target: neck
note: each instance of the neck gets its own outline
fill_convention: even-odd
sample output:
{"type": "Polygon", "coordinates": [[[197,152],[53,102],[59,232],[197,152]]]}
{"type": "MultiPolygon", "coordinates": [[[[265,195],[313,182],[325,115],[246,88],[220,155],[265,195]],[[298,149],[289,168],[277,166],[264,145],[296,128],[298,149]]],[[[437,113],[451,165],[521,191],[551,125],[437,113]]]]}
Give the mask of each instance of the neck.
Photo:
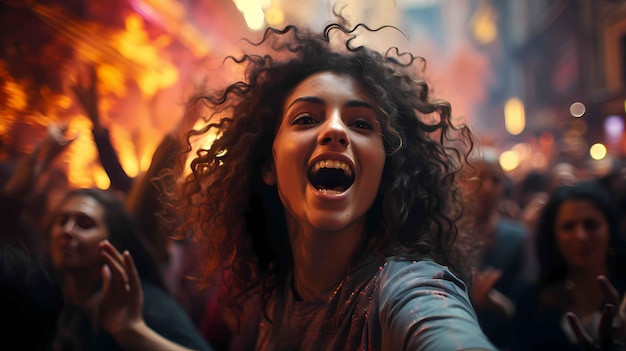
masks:
{"type": "Polygon", "coordinates": [[[303,300],[315,298],[335,287],[346,275],[350,261],[365,236],[365,223],[358,222],[339,232],[322,232],[311,227],[297,227],[289,225],[289,236],[294,259],[293,274],[293,287],[303,300]]]}
{"type": "Polygon", "coordinates": [[[596,282],[598,276],[601,275],[607,276],[607,272],[606,265],[602,265],[583,269],[571,269],[566,279],[577,285],[582,286],[589,286],[586,284],[593,284],[593,286],[599,285],[596,282]]]}

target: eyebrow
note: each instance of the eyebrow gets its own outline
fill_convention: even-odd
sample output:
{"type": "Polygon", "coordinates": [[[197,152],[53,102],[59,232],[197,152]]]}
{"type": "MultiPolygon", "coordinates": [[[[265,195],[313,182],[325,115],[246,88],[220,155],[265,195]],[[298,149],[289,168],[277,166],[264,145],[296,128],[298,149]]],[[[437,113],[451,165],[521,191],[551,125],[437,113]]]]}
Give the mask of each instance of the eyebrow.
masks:
{"type": "MultiPolygon", "coordinates": [[[[301,102],[308,102],[320,105],[325,105],[325,101],[319,97],[311,96],[305,96],[296,99],[289,104],[286,109],[287,110],[296,103],[301,102]]],[[[372,106],[368,103],[364,101],[360,100],[349,100],[345,105],[345,107],[363,107],[367,108],[372,109],[372,106]]]]}

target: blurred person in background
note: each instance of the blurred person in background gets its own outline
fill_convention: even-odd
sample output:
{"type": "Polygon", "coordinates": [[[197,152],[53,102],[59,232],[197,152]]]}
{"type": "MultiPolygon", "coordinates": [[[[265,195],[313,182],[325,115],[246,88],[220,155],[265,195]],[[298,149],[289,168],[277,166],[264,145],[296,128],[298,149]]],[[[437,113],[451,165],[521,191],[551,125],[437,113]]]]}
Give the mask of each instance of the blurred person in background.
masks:
{"type": "Polygon", "coordinates": [[[63,305],[62,293],[46,265],[47,242],[40,233],[38,223],[43,221],[32,215],[38,212],[42,217],[48,203],[37,196],[37,189],[42,177],[48,173],[53,162],[74,139],[65,137],[66,128],[62,126],[50,125],[46,136],[41,140],[36,142],[32,153],[21,155],[11,173],[3,183],[0,193],[0,266],[0,303],[2,304],[0,316],[0,336],[6,345],[18,345],[21,350],[49,350],[56,331],[57,324],[63,305]],[[33,204],[33,197],[41,200],[33,204]]]}
{"type": "Polygon", "coordinates": [[[506,175],[499,162],[496,150],[488,146],[475,151],[462,171],[462,184],[468,203],[473,205],[467,209],[474,219],[473,233],[481,245],[478,266],[475,272],[470,296],[477,312],[481,326],[492,342],[503,351],[510,348],[511,324],[515,311],[513,302],[516,293],[523,282],[521,273],[525,257],[525,246],[528,239],[527,230],[521,222],[503,215],[500,207],[504,197],[506,175]]]}
{"type": "MultiPolygon", "coordinates": [[[[184,144],[181,140],[185,132],[191,129],[196,120],[186,113],[174,128],[167,133],[156,148],[147,171],[135,177],[128,176],[121,164],[116,150],[113,145],[109,131],[100,121],[97,68],[96,64],[87,64],[80,80],[71,88],[80,106],[92,123],[92,135],[98,151],[99,159],[110,180],[110,189],[121,193],[129,211],[140,228],[140,232],[155,253],[157,262],[168,291],[185,309],[196,325],[200,326],[207,298],[206,294],[200,291],[190,277],[197,274],[202,263],[198,248],[186,237],[174,237],[173,233],[175,224],[180,219],[163,218],[164,212],[162,192],[172,188],[175,180],[166,172],[176,161],[176,157],[184,150],[184,144]]],[[[176,212],[169,212],[169,216],[177,217],[176,212]]]]}
{"type": "MultiPolygon", "coordinates": [[[[614,349],[612,344],[607,345],[605,336],[612,330],[613,321],[610,317],[602,327],[603,313],[611,317],[616,315],[616,327],[623,328],[625,324],[623,306],[618,311],[619,299],[626,287],[626,254],[624,241],[620,233],[615,210],[611,205],[609,194],[594,181],[584,181],[559,187],[551,193],[541,213],[536,230],[536,251],[538,255],[539,275],[537,283],[525,289],[516,302],[517,312],[515,323],[514,350],[581,350],[581,341],[587,350],[614,349]],[[580,337],[583,333],[596,343],[594,347],[580,337]],[[607,310],[607,303],[612,306],[607,310]]],[[[613,337],[624,338],[623,330],[615,329],[613,337]]]]}
{"type": "Polygon", "coordinates": [[[49,227],[49,246],[50,260],[63,292],[65,304],[58,323],[58,329],[53,345],[53,350],[154,350],[159,349],[176,350],[180,349],[211,350],[185,312],[166,291],[152,253],[137,232],[132,218],[125,208],[123,202],[110,191],[86,188],[70,191],[51,215],[49,227]]]}

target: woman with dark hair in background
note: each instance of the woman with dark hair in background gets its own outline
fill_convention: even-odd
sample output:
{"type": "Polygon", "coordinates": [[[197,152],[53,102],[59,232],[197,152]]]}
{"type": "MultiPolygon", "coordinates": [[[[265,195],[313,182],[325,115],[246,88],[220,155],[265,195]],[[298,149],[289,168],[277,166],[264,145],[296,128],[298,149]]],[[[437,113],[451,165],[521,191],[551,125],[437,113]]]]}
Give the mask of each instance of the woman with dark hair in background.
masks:
{"type": "Polygon", "coordinates": [[[613,315],[617,314],[616,325],[623,329],[625,319],[623,307],[615,313],[626,287],[626,254],[624,241],[620,233],[616,215],[607,192],[595,182],[587,181],[558,187],[550,196],[540,216],[536,233],[536,249],[539,266],[539,276],[537,284],[527,291],[517,303],[516,339],[513,347],[517,350],[580,350],[581,343],[589,350],[595,350],[594,341],[605,350],[611,338],[623,337],[623,331],[617,330],[611,335],[613,315]]]}
{"type": "Polygon", "coordinates": [[[140,350],[167,349],[173,350],[181,346],[197,350],[211,350],[184,311],[166,292],[152,254],[136,231],[134,222],[122,203],[112,192],[96,189],[77,189],[69,193],[52,214],[49,229],[49,241],[50,260],[60,281],[65,300],[65,305],[59,320],[58,332],[53,345],[55,350],[111,350],[136,349],[140,350]]]}

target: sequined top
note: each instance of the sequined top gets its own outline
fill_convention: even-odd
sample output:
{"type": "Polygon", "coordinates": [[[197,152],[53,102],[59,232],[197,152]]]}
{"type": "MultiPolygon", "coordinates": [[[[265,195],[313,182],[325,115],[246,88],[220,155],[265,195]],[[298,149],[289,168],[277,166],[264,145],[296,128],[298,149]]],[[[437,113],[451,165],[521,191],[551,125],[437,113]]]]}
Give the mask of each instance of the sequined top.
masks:
{"type": "Polygon", "coordinates": [[[255,350],[434,350],[438,351],[475,349],[482,350],[496,350],[480,329],[474,310],[469,300],[465,284],[445,267],[429,260],[413,261],[397,258],[389,258],[383,263],[369,257],[325,297],[312,301],[302,301],[297,299],[290,288],[286,288],[282,294],[277,294],[270,303],[272,324],[263,317],[259,327],[255,350]]]}

